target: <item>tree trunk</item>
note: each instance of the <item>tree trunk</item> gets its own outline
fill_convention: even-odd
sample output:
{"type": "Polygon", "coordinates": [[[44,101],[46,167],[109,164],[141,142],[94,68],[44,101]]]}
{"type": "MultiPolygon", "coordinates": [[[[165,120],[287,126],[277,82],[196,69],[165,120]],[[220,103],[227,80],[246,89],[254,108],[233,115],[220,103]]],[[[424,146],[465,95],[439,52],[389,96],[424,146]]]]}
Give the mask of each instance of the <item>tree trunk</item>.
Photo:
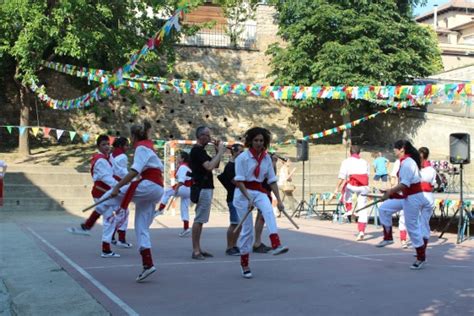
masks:
{"type": "MultiPolygon", "coordinates": [[[[19,126],[28,126],[29,124],[30,102],[30,98],[28,90],[22,85],[20,85],[20,122],[19,126]]],[[[19,153],[21,157],[26,157],[30,155],[30,149],[29,144],[28,129],[26,129],[23,134],[19,134],[19,153]]]]}
{"type": "MultiPolygon", "coordinates": [[[[343,124],[349,123],[351,121],[349,107],[349,101],[345,99],[342,111],[343,115],[342,113],[343,124]]],[[[346,147],[350,147],[351,145],[351,129],[345,129],[342,134],[342,142],[346,147]]]]}

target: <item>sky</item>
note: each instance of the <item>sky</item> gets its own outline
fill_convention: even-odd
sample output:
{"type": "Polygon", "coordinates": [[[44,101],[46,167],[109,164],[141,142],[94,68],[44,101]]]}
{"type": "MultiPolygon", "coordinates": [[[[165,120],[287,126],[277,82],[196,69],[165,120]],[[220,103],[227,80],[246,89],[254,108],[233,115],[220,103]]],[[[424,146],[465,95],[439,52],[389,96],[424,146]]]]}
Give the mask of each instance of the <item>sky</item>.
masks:
{"type": "Polygon", "coordinates": [[[414,12],[416,17],[417,16],[432,10],[433,9],[433,5],[436,4],[439,6],[445,4],[449,2],[449,0],[428,0],[426,5],[421,7],[422,6],[415,7],[414,12]]]}

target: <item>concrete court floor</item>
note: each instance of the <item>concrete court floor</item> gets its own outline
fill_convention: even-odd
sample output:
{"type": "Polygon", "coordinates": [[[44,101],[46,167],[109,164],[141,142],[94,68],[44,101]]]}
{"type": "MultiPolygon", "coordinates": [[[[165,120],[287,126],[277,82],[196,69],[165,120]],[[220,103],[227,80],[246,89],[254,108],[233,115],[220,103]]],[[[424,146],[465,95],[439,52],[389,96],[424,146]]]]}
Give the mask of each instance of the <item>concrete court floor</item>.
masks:
{"type": "MultiPolygon", "coordinates": [[[[401,249],[398,239],[398,229],[394,229],[395,244],[382,249],[373,246],[381,240],[381,230],[369,224],[367,239],[362,242],[355,241],[356,224],[338,224],[312,219],[296,219],[301,228],[297,230],[284,218],[278,219],[282,243],[288,245],[291,251],[278,257],[270,254],[251,254],[250,262],[254,278],[249,280],[241,278],[238,257],[225,256],[225,233],[228,223],[228,215],[214,213],[203,231],[202,244],[204,249],[214,254],[214,258],[198,261],[191,259],[191,238],[181,238],[177,236],[182,227],[179,216],[164,215],[157,218],[151,229],[154,261],[158,271],[141,284],[134,282],[141,269],[141,261],[136,248],[128,249],[115,248],[122,258],[100,258],[100,245],[101,225],[96,225],[90,237],[67,234],[66,228],[81,222],[83,218],[66,214],[11,217],[13,221],[35,240],[38,246],[62,267],[108,311],[113,315],[137,314],[142,315],[451,315],[474,315],[474,240],[469,240],[457,245],[455,235],[446,233],[442,240],[433,232],[428,251],[428,264],[420,272],[408,269],[413,260],[414,249],[401,249]]],[[[128,241],[135,243],[132,213],[128,241]]],[[[268,232],[264,230],[263,241],[269,245],[268,232]]]]}

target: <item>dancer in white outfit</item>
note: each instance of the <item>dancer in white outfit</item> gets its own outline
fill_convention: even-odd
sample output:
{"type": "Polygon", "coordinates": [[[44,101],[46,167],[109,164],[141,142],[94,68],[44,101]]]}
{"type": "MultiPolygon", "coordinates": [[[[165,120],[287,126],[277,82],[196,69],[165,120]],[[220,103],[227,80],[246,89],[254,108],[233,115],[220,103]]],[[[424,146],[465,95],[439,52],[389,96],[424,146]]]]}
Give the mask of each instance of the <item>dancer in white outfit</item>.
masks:
{"type": "Polygon", "coordinates": [[[410,142],[405,140],[399,140],[394,145],[394,153],[400,160],[399,184],[384,193],[383,200],[386,200],[395,195],[403,194],[403,202],[402,206],[405,213],[406,226],[412,243],[416,250],[417,259],[410,268],[417,270],[422,268],[426,261],[426,249],[428,240],[425,238],[427,234],[421,223],[431,216],[433,208],[433,200],[430,201],[425,194],[422,183],[422,178],[420,173],[421,163],[420,155],[410,142]]]}
{"type": "MultiPolygon", "coordinates": [[[[128,158],[126,153],[129,149],[129,142],[127,138],[123,137],[118,137],[114,140],[112,153],[110,156],[110,160],[112,164],[114,177],[117,181],[119,181],[128,174],[128,158]]],[[[126,231],[128,226],[129,214],[129,209],[119,212],[115,218],[115,229],[114,233],[112,237],[112,243],[119,247],[126,248],[131,248],[133,244],[126,242],[126,231]],[[115,233],[118,233],[118,242],[115,238],[115,233]]]]}
{"type": "MultiPolygon", "coordinates": [[[[112,164],[109,159],[110,146],[109,141],[109,137],[106,135],[100,135],[97,139],[97,147],[99,152],[92,156],[91,165],[91,173],[94,183],[91,193],[96,203],[102,199],[105,192],[117,184],[116,180],[113,176],[113,171],[112,164]]],[[[78,227],[74,227],[68,228],[68,231],[74,234],[90,235],[90,230],[101,215],[103,219],[102,248],[101,256],[104,258],[118,258],[120,255],[112,251],[110,246],[115,227],[114,206],[103,204],[97,205],[95,210],[91,214],[87,220],[78,227]]]]}
{"type": "MultiPolygon", "coordinates": [[[[345,203],[345,207],[348,214],[352,214],[352,195],[356,194],[358,198],[357,203],[358,208],[363,208],[367,202],[367,195],[369,192],[369,177],[370,167],[367,161],[361,158],[360,157],[360,146],[352,145],[350,150],[351,156],[343,161],[341,165],[338,177],[339,180],[336,187],[335,194],[336,196],[342,186],[341,192],[345,203]]],[[[368,210],[366,209],[357,213],[358,219],[358,232],[357,241],[363,241],[368,219],[368,210]]]]}
{"type": "Polygon", "coordinates": [[[135,150],[133,163],[129,172],[113,189],[111,193],[112,199],[105,203],[112,203],[117,207],[119,203],[122,211],[128,208],[128,204],[132,201],[136,204],[135,221],[135,226],[137,242],[142,259],[143,270],[136,279],[137,282],[141,282],[156,270],[154,266],[151,251],[151,243],[149,229],[153,219],[155,207],[163,194],[163,165],[156,153],[151,139],[151,126],[147,121],[142,125],[133,125],[131,128],[131,137],[135,150]],[[141,179],[135,181],[131,181],[139,174],[141,179]]]}
{"type": "MultiPolygon", "coordinates": [[[[403,210],[403,196],[399,195],[384,201],[380,207],[380,218],[383,228],[384,238],[380,243],[375,246],[380,247],[384,247],[393,243],[392,228],[392,215],[400,210],[399,223],[400,236],[403,249],[407,248],[405,218],[403,210]]],[[[429,149],[425,147],[420,147],[418,151],[420,155],[422,168],[420,172],[421,178],[421,184],[423,193],[430,203],[434,203],[432,191],[436,182],[436,170],[431,165],[428,159],[429,155],[429,149]]],[[[423,241],[427,244],[430,234],[429,220],[430,220],[432,213],[428,212],[421,213],[420,224],[422,229],[423,241]]],[[[395,176],[398,177],[398,170],[395,176]]]]}
{"type": "Polygon", "coordinates": [[[189,154],[183,151],[181,151],[178,157],[178,167],[176,171],[175,177],[177,180],[177,184],[170,188],[166,189],[161,201],[157,212],[161,214],[165,208],[169,200],[172,196],[180,198],[180,212],[181,218],[183,222],[183,231],[179,233],[180,238],[181,237],[189,236],[191,232],[189,225],[189,207],[191,202],[190,199],[190,188],[193,182],[190,176],[191,170],[189,167],[189,154]]]}
{"type": "MultiPolygon", "coordinates": [[[[256,127],[247,131],[245,135],[245,146],[250,148],[238,156],[235,161],[235,170],[236,174],[234,180],[238,189],[234,195],[233,204],[237,210],[239,218],[243,219],[246,213],[256,207],[262,214],[270,234],[270,238],[273,250],[273,256],[288,252],[288,247],[282,246],[278,234],[276,221],[272,206],[266,190],[261,185],[266,178],[277,200],[277,206],[279,210],[284,210],[284,206],[280,198],[277,180],[270,155],[266,151],[270,143],[270,132],[264,128],[256,127]]],[[[242,229],[238,241],[238,246],[240,250],[241,258],[241,270],[243,278],[252,278],[252,274],[249,266],[249,254],[252,249],[253,233],[252,216],[248,216],[242,225],[242,229]]]]}

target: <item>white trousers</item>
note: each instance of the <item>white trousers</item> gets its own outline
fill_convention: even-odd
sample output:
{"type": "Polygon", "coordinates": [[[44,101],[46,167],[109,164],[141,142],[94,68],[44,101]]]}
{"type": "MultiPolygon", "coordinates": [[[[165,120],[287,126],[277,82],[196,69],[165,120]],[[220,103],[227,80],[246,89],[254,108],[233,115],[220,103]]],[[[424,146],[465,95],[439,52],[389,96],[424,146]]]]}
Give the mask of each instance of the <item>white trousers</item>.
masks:
{"type": "Polygon", "coordinates": [[[126,231],[128,226],[129,215],[129,211],[128,209],[126,210],[122,210],[117,214],[115,216],[115,226],[117,230],[126,231]]]}
{"type": "MultiPolygon", "coordinates": [[[[189,207],[191,202],[190,199],[190,187],[182,186],[180,186],[177,193],[176,197],[180,197],[180,213],[182,221],[189,221],[189,207]]],[[[169,189],[166,189],[163,195],[162,199],[160,203],[166,205],[171,197],[175,195],[174,192],[176,191],[172,188],[167,188],[169,189]]]]}
{"type": "MultiPolygon", "coordinates": [[[[352,195],[357,193],[357,207],[360,208],[364,207],[367,203],[367,195],[370,190],[368,186],[354,186],[348,183],[345,188],[344,197],[344,203],[352,203],[352,195]]],[[[368,208],[357,213],[358,218],[358,222],[363,223],[368,223],[368,208]]]]}
{"type": "Polygon", "coordinates": [[[434,203],[432,193],[427,193],[421,192],[416,194],[410,195],[405,199],[403,201],[403,209],[405,212],[406,227],[414,248],[420,247],[424,244],[423,239],[428,239],[430,234],[429,221],[433,211],[434,203]]]}
{"type": "MultiPolygon", "coordinates": [[[[139,184],[132,199],[136,206],[135,217],[135,228],[137,243],[139,246],[139,250],[149,248],[151,248],[151,243],[149,231],[149,227],[153,220],[156,204],[160,201],[163,194],[163,188],[151,181],[147,180],[143,180],[139,184]]],[[[103,204],[111,204],[118,208],[129,186],[129,184],[120,189],[120,194],[103,204]]]]}
{"type": "MultiPolygon", "coordinates": [[[[114,211],[115,209],[113,205],[106,205],[106,203],[102,203],[96,207],[96,212],[102,215],[103,226],[102,237],[102,242],[104,242],[111,243],[112,237],[115,230],[115,220],[114,211]]],[[[96,203],[102,200],[102,198],[94,198],[94,202],[96,203]]]]}
{"type": "MultiPolygon", "coordinates": [[[[252,190],[247,190],[251,198],[254,202],[255,208],[253,212],[260,210],[270,234],[276,234],[278,231],[275,217],[272,205],[268,196],[260,191],[252,190]]],[[[238,245],[241,254],[247,254],[251,252],[254,237],[253,222],[253,218],[250,214],[244,222],[243,221],[241,232],[238,241],[238,245]]],[[[233,204],[237,211],[240,219],[243,218],[248,210],[248,200],[238,188],[234,195],[233,204]]]]}

